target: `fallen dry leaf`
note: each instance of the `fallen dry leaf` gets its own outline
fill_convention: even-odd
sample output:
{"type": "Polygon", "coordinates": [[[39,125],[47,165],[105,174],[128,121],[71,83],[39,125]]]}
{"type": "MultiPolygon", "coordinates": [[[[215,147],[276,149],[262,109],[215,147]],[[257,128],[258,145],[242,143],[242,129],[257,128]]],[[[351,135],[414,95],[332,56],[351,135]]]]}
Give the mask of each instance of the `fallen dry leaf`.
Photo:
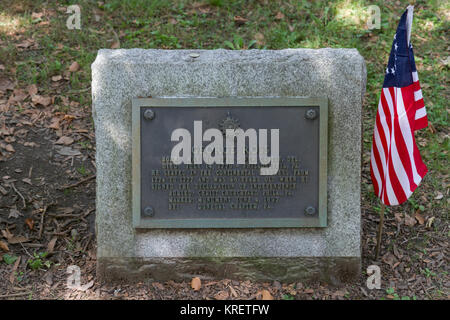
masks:
{"type": "Polygon", "coordinates": [[[6,196],[8,193],[8,191],[0,185],[0,193],[2,193],[2,195],[6,196]]]}
{"type": "Polygon", "coordinates": [[[21,89],[15,89],[13,92],[13,96],[11,96],[9,101],[14,102],[22,102],[27,98],[28,94],[28,93],[21,89]]]}
{"type": "Polygon", "coordinates": [[[9,247],[8,246],[5,242],[0,240],[0,249],[4,250],[3,251],[7,252],[9,251],[9,247]]]}
{"type": "Polygon", "coordinates": [[[14,88],[14,83],[8,79],[3,77],[1,78],[0,79],[0,91],[6,92],[8,90],[13,90],[14,88]]]}
{"type": "Polygon", "coordinates": [[[153,287],[159,289],[159,290],[163,290],[165,289],[164,285],[160,284],[162,283],[157,282],[153,282],[152,285],[153,287]]]}
{"type": "Polygon", "coordinates": [[[32,19],[38,19],[43,18],[41,17],[45,14],[43,12],[37,13],[38,12],[33,12],[31,16],[32,19]]]}
{"type": "Polygon", "coordinates": [[[34,220],[30,218],[26,218],[28,219],[25,219],[25,222],[27,226],[28,226],[30,230],[33,230],[34,224],[34,220]]]}
{"type": "Polygon", "coordinates": [[[9,145],[6,145],[5,150],[9,152],[15,152],[15,150],[11,144],[7,144],[9,145]]]}
{"type": "Polygon", "coordinates": [[[284,19],[285,16],[284,15],[282,12],[278,12],[275,17],[275,19],[280,20],[284,19]]]}
{"type": "Polygon", "coordinates": [[[56,150],[58,154],[65,156],[72,156],[81,155],[81,152],[77,150],[73,149],[70,147],[60,147],[60,148],[56,150]]]}
{"type": "Polygon", "coordinates": [[[49,128],[57,130],[60,129],[60,125],[59,123],[60,121],[58,117],[53,117],[51,121],[51,124],[47,127],[49,128]]]}
{"type": "Polygon", "coordinates": [[[416,220],[412,217],[405,213],[405,225],[412,227],[413,226],[416,224],[416,220]]]}
{"type": "Polygon", "coordinates": [[[176,19],[172,18],[169,18],[168,22],[173,25],[176,25],[178,23],[176,19]]]}
{"type": "Polygon", "coordinates": [[[84,291],[82,292],[86,291],[93,286],[94,282],[94,280],[92,280],[86,284],[81,286],[78,288],[77,289],[77,290],[82,291],[84,291]]]}
{"type": "Polygon", "coordinates": [[[39,104],[45,107],[51,104],[52,100],[52,98],[48,96],[43,96],[39,95],[35,94],[37,95],[32,96],[32,102],[36,104],[39,104]]]}
{"type": "Polygon", "coordinates": [[[432,225],[434,220],[435,220],[435,217],[432,217],[428,219],[426,225],[426,227],[431,228],[432,225]]]}
{"type": "Polygon", "coordinates": [[[256,43],[260,45],[264,44],[264,36],[263,34],[258,32],[258,34],[257,32],[254,36],[254,39],[258,42],[256,43]]]}
{"type": "Polygon", "coordinates": [[[397,262],[395,257],[392,253],[388,252],[382,257],[383,262],[384,262],[392,267],[393,267],[396,262],[397,262]]]}
{"type": "Polygon", "coordinates": [[[3,238],[9,239],[13,237],[13,234],[7,229],[3,230],[1,230],[2,234],[5,237],[3,238]]]}
{"type": "Polygon", "coordinates": [[[118,40],[116,41],[114,41],[111,46],[111,49],[119,49],[120,47],[120,41],[118,40]]]}
{"type": "Polygon", "coordinates": [[[8,218],[17,218],[21,215],[23,215],[15,208],[11,208],[10,211],[8,218]]]}
{"type": "Polygon", "coordinates": [[[249,20],[240,16],[235,16],[234,19],[233,19],[236,24],[237,25],[239,26],[244,24],[249,20]]]}
{"type": "Polygon", "coordinates": [[[57,239],[57,237],[54,237],[48,244],[47,248],[47,252],[49,253],[53,253],[57,239]]]}
{"type": "Polygon", "coordinates": [[[398,223],[401,223],[403,220],[403,214],[401,213],[396,212],[398,213],[394,213],[395,219],[398,223]]]}
{"type": "Polygon", "coordinates": [[[31,97],[37,94],[38,90],[37,86],[35,85],[37,84],[32,84],[28,86],[27,87],[26,89],[28,93],[31,97]]]}
{"type": "Polygon", "coordinates": [[[9,239],[7,239],[9,244],[14,244],[28,242],[29,240],[29,239],[23,236],[15,236],[9,239]]]}
{"type": "Polygon", "coordinates": [[[11,271],[9,280],[11,284],[13,284],[16,278],[16,270],[17,270],[21,260],[21,256],[19,256],[17,260],[15,262],[11,271]]]}
{"type": "Polygon", "coordinates": [[[55,75],[57,76],[52,76],[52,81],[56,82],[61,80],[62,78],[62,76],[60,75],[55,75]]]}
{"type": "Polygon", "coordinates": [[[443,194],[440,192],[438,192],[436,196],[434,198],[435,200],[439,200],[443,198],[443,194]]]}
{"type": "Polygon", "coordinates": [[[80,64],[79,66],[78,62],[74,61],[69,67],[69,71],[71,72],[75,72],[79,70],[80,68],[80,64]]]}
{"type": "Polygon", "coordinates": [[[423,225],[425,222],[425,220],[423,216],[418,212],[416,212],[415,215],[416,220],[418,221],[420,225],[423,225]]]}
{"type": "Polygon", "coordinates": [[[214,297],[216,300],[224,300],[228,299],[229,295],[227,291],[222,291],[218,292],[214,297]]]}
{"type": "Polygon", "coordinates": [[[337,291],[333,293],[333,296],[338,297],[343,297],[345,296],[345,292],[341,290],[337,290],[337,291]]]}
{"type": "Polygon", "coordinates": [[[25,39],[25,40],[18,44],[16,44],[16,47],[19,48],[25,49],[30,47],[34,45],[35,43],[34,39],[25,39]]]}
{"type": "Polygon", "coordinates": [[[66,136],[63,136],[59,138],[55,143],[56,144],[65,145],[69,145],[73,143],[74,141],[74,139],[70,137],[66,136]]]}
{"type": "Polygon", "coordinates": [[[194,291],[196,291],[200,290],[201,286],[201,279],[198,277],[194,277],[191,282],[191,286],[194,291]]]}
{"type": "Polygon", "coordinates": [[[229,288],[232,296],[234,297],[238,297],[238,295],[234,288],[230,285],[229,288]]]}
{"type": "Polygon", "coordinates": [[[261,292],[262,296],[262,300],[272,300],[274,299],[270,292],[268,290],[264,289],[261,292]]]}

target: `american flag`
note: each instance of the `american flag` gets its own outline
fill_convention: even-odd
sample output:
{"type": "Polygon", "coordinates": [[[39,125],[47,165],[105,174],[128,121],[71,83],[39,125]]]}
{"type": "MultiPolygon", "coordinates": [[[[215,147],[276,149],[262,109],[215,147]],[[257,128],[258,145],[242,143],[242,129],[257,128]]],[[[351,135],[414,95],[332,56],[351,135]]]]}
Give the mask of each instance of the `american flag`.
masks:
{"type": "Polygon", "coordinates": [[[403,14],[401,18],[393,41],[377,112],[372,144],[371,157],[371,175],[375,193],[385,205],[397,205],[406,201],[417,187],[427,172],[427,168],[422,160],[415,142],[414,131],[424,128],[428,125],[428,120],[414,59],[413,50],[410,40],[413,11],[413,7],[409,6],[403,14]]]}

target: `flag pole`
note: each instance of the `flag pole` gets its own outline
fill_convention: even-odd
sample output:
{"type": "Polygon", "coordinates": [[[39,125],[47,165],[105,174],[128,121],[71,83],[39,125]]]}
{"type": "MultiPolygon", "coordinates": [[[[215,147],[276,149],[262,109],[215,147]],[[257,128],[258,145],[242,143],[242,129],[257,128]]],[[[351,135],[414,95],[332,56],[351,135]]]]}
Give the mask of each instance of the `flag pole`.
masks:
{"type": "Polygon", "coordinates": [[[380,215],[380,219],[378,227],[377,243],[376,247],[376,251],[375,260],[378,260],[379,255],[380,251],[382,234],[384,219],[385,204],[383,203],[381,203],[380,215]]]}

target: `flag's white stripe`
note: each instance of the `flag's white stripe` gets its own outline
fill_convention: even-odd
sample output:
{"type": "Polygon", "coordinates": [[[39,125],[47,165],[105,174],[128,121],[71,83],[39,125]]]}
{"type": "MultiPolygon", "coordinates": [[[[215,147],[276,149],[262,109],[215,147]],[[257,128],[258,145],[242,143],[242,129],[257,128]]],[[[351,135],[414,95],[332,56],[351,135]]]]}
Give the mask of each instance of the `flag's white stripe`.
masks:
{"type": "Polygon", "coordinates": [[[416,102],[417,101],[423,98],[421,89],[418,89],[420,90],[414,92],[414,96],[416,102]]]}
{"type": "Polygon", "coordinates": [[[417,186],[421,180],[420,174],[419,176],[415,163],[414,154],[414,145],[412,133],[408,117],[407,118],[403,100],[401,88],[395,88],[397,95],[397,107],[399,115],[403,115],[398,118],[400,129],[408,152],[409,160],[410,158],[411,168],[414,182],[417,186]]]}
{"type": "Polygon", "coordinates": [[[417,71],[413,72],[412,71],[413,82],[415,82],[419,80],[417,71]]]}
{"type": "MultiPolygon", "coordinates": [[[[381,142],[381,138],[378,132],[378,130],[379,129],[375,128],[375,143],[377,146],[378,151],[378,155],[380,156],[381,165],[384,173],[387,169],[386,166],[386,162],[387,162],[385,150],[383,149],[383,145],[381,142]]],[[[381,182],[380,187],[380,191],[382,188],[383,182],[381,182]]],[[[376,161],[375,164],[376,166],[376,161]]]]}
{"type": "Polygon", "coordinates": [[[386,192],[390,205],[395,205],[399,203],[396,196],[391,184],[389,172],[387,172],[386,179],[386,192]]]}
{"type": "MultiPolygon", "coordinates": [[[[385,114],[384,111],[383,107],[381,108],[381,112],[383,115],[383,120],[385,121],[381,121],[383,128],[387,141],[387,146],[389,146],[391,142],[391,134],[387,121],[392,122],[392,118],[390,118],[388,119],[385,114]]],[[[389,106],[393,104],[392,99],[390,95],[389,90],[388,88],[383,88],[384,96],[386,101],[388,105],[387,107],[389,110],[393,109],[389,106]]]]}
{"type": "MultiPolygon", "coordinates": [[[[391,135],[387,123],[386,115],[384,114],[383,105],[381,102],[381,98],[380,97],[380,101],[378,104],[378,112],[380,116],[380,120],[381,126],[383,130],[386,141],[385,140],[385,145],[389,147],[390,141],[389,139],[391,135]]],[[[389,150],[385,150],[383,149],[383,145],[381,142],[380,136],[377,131],[377,135],[375,136],[375,140],[377,143],[377,147],[380,153],[380,156],[381,162],[383,166],[384,175],[386,176],[386,172],[387,156],[389,150]],[[376,139],[377,137],[378,135],[378,140],[376,139]]],[[[379,130],[381,128],[375,127],[375,130],[379,130]]]]}
{"type": "MultiPolygon", "coordinates": [[[[395,173],[404,192],[407,197],[411,194],[411,188],[409,180],[408,175],[404,167],[403,162],[400,157],[397,147],[395,136],[400,134],[395,131],[394,123],[395,117],[393,119],[392,135],[391,146],[391,154],[392,162],[394,169],[395,173]]],[[[394,110],[390,108],[392,113],[393,114],[397,113],[400,129],[402,130],[401,124],[404,120],[408,121],[404,108],[400,100],[402,100],[401,88],[394,88],[395,92],[397,104],[397,110],[395,110],[395,106],[391,106],[394,110]]]]}
{"type": "Polygon", "coordinates": [[[384,150],[380,135],[378,130],[379,130],[377,126],[375,126],[374,131],[374,135],[375,141],[378,151],[382,165],[383,171],[386,169],[387,154],[387,150],[384,150]]]}
{"type": "Polygon", "coordinates": [[[371,162],[372,170],[378,186],[378,197],[382,196],[381,195],[381,192],[383,188],[382,185],[382,181],[378,168],[377,164],[375,160],[373,147],[372,145],[371,156],[371,162]]]}
{"type": "Polygon", "coordinates": [[[392,143],[394,138],[393,134],[394,130],[394,111],[392,98],[388,88],[383,88],[385,97],[388,105],[389,110],[391,117],[385,121],[391,121],[391,127],[390,125],[391,130],[389,136],[388,152],[388,156],[386,160],[385,182],[386,188],[386,194],[388,198],[389,203],[392,205],[398,204],[398,200],[392,187],[389,171],[389,160],[392,156],[392,143]]]}
{"type": "Polygon", "coordinates": [[[421,118],[426,116],[427,115],[425,107],[423,107],[421,108],[417,110],[416,109],[415,120],[417,120],[421,118]]]}
{"type": "MultiPolygon", "coordinates": [[[[385,151],[382,144],[377,125],[375,123],[374,134],[374,139],[376,147],[378,152],[378,156],[380,159],[383,171],[384,169],[385,171],[385,165],[384,167],[386,157],[385,155],[385,151]]],[[[378,192],[378,196],[381,196],[381,194],[383,187],[383,181],[382,179],[375,159],[373,146],[372,145],[371,156],[371,162],[374,175],[377,181],[378,186],[379,188],[378,192]]]]}

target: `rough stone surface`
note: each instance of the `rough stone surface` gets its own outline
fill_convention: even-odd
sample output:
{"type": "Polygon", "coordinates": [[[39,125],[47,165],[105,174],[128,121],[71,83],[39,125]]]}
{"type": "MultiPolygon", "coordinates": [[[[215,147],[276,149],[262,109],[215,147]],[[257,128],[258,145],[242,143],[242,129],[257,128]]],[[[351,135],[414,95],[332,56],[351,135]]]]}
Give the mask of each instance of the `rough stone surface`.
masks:
{"type": "Polygon", "coordinates": [[[116,279],[128,282],[133,281],[151,280],[164,281],[172,280],[181,281],[200,275],[204,279],[233,279],[237,280],[270,281],[294,282],[301,281],[305,283],[319,281],[337,285],[341,283],[356,280],[360,269],[360,259],[356,257],[316,257],[282,258],[273,257],[267,258],[250,258],[246,257],[230,258],[202,257],[204,258],[100,258],[98,273],[102,280],[116,279]]]}
{"type": "MultiPolygon", "coordinates": [[[[136,258],[142,263],[149,262],[153,266],[171,262],[165,258],[177,258],[178,263],[199,257],[217,258],[250,257],[259,258],[286,258],[272,260],[282,264],[292,258],[304,258],[310,263],[312,257],[347,258],[349,262],[359,265],[360,257],[361,114],[362,100],[366,83],[366,72],[364,60],[356,49],[304,49],[231,51],[227,50],[100,50],[92,68],[92,94],[97,146],[97,215],[96,219],[99,268],[99,273],[105,277],[114,276],[125,264],[129,268],[124,274],[130,273],[136,258]],[[170,229],[141,231],[133,229],[131,209],[131,98],[150,97],[194,97],[325,96],[329,99],[328,176],[328,228],[238,229],[213,229],[191,230],[170,229]],[[189,53],[199,53],[198,58],[192,58],[189,53]]],[[[317,263],[319,270],[323,262],[317,263]]]]}

